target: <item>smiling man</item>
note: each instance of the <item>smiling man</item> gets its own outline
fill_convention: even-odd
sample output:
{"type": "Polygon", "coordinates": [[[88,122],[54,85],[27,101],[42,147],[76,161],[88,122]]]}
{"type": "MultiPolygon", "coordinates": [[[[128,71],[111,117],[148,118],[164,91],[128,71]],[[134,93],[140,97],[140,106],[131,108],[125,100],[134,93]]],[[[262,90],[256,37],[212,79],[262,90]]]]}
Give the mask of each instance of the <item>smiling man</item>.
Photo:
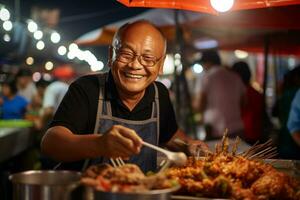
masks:
{"type": "Polygon", "coordinates": [[[167,88],[162,84],[155,81],[162,70],[166,52],[166,40],[158,29],[148,21],[137,21],[121,27],[115,35],[110,51],[109,65],[110,69],[108,73],[84,76],[72,83],[57,111],[52,122],[41,143],[42,151],[49,156],[58,161],[64,162],[64,168],[80,170],[83,166],[101,162],[108,162],[110,158],[122,157],[129,158],[128,162],[138,164],[144,172],[156,169],[156,152],[146,147],[142,147],[142,140],[159,146],[165,144],[172,146],[174,138],[179,138],[187,143],[191,144],[191,149],[197,145],[204,146],[202,142],[191,140],[178,128],[167,88]]]}

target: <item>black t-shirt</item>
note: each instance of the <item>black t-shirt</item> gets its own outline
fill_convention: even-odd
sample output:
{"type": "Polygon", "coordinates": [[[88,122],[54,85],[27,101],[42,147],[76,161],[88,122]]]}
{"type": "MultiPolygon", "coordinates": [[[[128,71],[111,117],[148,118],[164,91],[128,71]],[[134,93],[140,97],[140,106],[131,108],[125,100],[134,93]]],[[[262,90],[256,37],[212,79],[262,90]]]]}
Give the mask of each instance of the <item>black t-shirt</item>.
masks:
{"type": "MultiPolygon", "coordinates": [[[[57,126],[64,126],[71,130],[74,134],[92,134],[94,129],[97,111],[99,92],[98,75],[88,75],[81,77],[71,84],[68,91],[63,99],[50,124],[50,127],[57,126]]],[[[110,72],[106,81],[105,82],[105,99],[111,101],[112,115],[116,117],[131,120],[145,120],[151,118],[152,106],[155,96],[155,91],[153,83],[147,89],[146,87],[145,95],[131,112],[120,100],[112,76],[110,72]]],[[[161,82],[156,82],[158,89],[159,96],[160,124],[160,135],[159,140],[160,144],[168,142],[177,130],[178,128],[173,108],[169,96],[167,88],[161,82]]]]}

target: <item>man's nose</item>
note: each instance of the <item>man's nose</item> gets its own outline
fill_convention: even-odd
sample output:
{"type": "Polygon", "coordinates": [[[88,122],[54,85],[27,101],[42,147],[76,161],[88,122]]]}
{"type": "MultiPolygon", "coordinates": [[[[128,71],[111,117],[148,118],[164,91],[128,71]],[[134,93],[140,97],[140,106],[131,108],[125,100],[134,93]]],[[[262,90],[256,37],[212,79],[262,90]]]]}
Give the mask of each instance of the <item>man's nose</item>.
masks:
{"type": "Polygon", "coordinates": [[[142,69],[143,67],[140,62],[138,58],[139,58],[139,56],[135,56],[135,57],[132,62],[129,63],[128,66],[135,69],[142,69]]]}

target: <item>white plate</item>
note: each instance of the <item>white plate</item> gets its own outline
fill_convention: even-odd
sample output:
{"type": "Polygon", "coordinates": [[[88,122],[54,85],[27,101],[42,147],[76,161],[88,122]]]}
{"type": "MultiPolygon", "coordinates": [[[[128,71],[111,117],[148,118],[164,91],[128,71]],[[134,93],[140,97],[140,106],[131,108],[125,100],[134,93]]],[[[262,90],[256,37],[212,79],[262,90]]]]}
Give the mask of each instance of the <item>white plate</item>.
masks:
{"type": "Polygon", "coordinates": [[[176,195],[172,195],[171,198],[173,200],[228,200],[228,199],[212,198],[197,197],[187,196],[176,195]]]}

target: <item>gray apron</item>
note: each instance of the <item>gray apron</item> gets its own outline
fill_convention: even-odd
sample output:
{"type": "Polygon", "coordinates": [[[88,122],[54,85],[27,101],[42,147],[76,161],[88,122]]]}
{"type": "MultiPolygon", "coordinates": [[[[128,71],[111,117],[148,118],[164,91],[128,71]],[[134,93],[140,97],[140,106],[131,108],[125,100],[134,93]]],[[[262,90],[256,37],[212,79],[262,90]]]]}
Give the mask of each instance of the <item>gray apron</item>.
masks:
{"type": "MultiPolygon", "coordinates": [[[[146,120],[138,121],[130,120],[119,118],[112,116],[112,113],[110,101],[106,101],[104,98],[105,90],[104,92],[106,75],[99,75],[99,85],[100,87],[98,103],[97,117],[94,130],[94,134],[104,134],[114,125],[121,125],[131,129],[135,130],[138,135],[145,141],[154,145],[158,145],[159,141],[159,109],[158,90],[156,85],[154,82],[155,94],[155,101],[152,102],[152,110],[151,117],[146,120]]],[[[142,147],[140,154],[132,156],[127,162],[136,164],[140,167],[143,172],[151,171],[155,171],[157,167],[156,161],[157,157],[157,152],[147,147],[142,147]]],[[[109,158],[105,158],[100,158],[94,159],[85,162],[84,168],[89,164],[105,163],[109,163],[109,158]]]]}

